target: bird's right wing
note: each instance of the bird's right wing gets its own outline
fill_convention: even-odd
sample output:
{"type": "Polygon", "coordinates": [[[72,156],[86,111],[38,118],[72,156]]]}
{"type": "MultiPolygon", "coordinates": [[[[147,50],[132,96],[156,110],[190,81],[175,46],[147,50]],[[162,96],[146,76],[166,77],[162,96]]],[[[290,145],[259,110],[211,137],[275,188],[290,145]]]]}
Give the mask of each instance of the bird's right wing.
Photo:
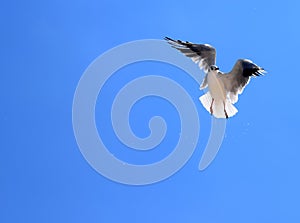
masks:
{"type": "MultiPolygon", "coordinates": [[[[208,71],[211,65],[215,65],[216,61],[216,52],[215,48],[207,44],[196,44],[188,42],[184,42],[180,40],[174,40],[168,37],[165,37],[165,39],[173,47],[192,59],[196,64],[198,64],[201,69],[203,69],[206,74],[207,74],[208,71]]],[[[206,75],[202,83],[199,89],[203,89],[207,87],[207,75],[206,75]]]]}

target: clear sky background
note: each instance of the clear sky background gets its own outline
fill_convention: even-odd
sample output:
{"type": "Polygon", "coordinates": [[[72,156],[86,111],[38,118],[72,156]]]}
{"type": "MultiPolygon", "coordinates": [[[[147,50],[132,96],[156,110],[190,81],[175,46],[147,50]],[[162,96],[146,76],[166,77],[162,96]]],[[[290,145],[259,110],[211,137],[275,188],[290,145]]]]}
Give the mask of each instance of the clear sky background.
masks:
{"type": "MultiPolygon", "coordinates": [[[[12,1],[2,2],[0,11],[1,37],[1,62],[0,157],[0,222],[204,222],[208,223],[223,222],[271,222],[300,222],[300,145],[299,141],[300,123],[299,81],[300,77],[298,65],[300,45],[299,24],[300,1],[155,1],[57,1],[12,1]],[[210,43],[217,48],[217,65],[224,71],[229,71],[237,58],[249,58],[269,72],[266,76],[252,80],[236,105],[240,112],[227,123],[226,136],[218,155],[206,171],[198,172],[198,164],[210,131],[210,116],[197,100],[201,93],[194,81],[183,73],[174,73],[174,79],[187,89],[195,101],[200,118],[200,140],[192,157],[180,171],[163,182],[146,186],[127,186],[110,181],[93,170],[82,156],[77,146],[72,127],[72,101],[77,84],[85,69],[95,58],[111,48],[129,41],[152,38],[161,39],[165,36],[200,43],[210,43]]],[[[174,109],[167,104],[153,99],[151,107],[145,102],[133,107],[133,128],[139,136],[147,135],[147,118],[153,109],[154,114],[161,113],[170,125],[165,149],[171,151],[178,134],[178,118],[174,109]]],[[[160,67],[150,63],[133,67],[134,73],[158,71],[160,67]]],[[[106,94],[97,103],[97,112],[109,96],[109,87],[106,94]]],[[[130,80],[132,70],[124,69],[119,73],[130,80]]],[[[165,153],[164,149],[150,158],[160,160],[165,153]]],[[[118,140],[112,135],[107,134],[106,141],[111,142],[118,140]]],[[[116,150],[116,156],[132,157],[116,150]]],[[[112,80],[111,90],[119,84],[112,80]]],[[[99,123],[102,117],[96,117],[99,123]]],[[[130,160],[137,163],[141,160],[130,160]]]]}

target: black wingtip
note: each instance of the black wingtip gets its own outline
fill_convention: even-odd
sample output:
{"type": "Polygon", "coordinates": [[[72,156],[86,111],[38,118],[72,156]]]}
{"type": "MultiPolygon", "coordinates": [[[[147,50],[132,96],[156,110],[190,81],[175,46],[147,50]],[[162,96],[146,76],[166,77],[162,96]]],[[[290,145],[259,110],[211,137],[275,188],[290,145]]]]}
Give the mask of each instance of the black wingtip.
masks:
{"type": "Polygon", "coordinates": [[[267,72],[264,68],[260,67],[258,71],[259,72],[259,76],[266,74],[267,72]]]}
{"type": "Polygon", "coordinates": [[[164,37],[164,40],[169,41],[174,41],[174,40],[168,37],[164,37]]]}
{"type": "Polygon", "coordinates": [[[261,68],[261,72],[262,74],[266,74],[268,72],[263,68],[261,68]]]}
{"type": "Polygon", "coordinates": [[[167,37],[164,37],[164,40],[168,41],[170,44],[178,44],[186,46],[193,44],[192,43],[188,41],[175,40],[171,38],[167,37]]]}

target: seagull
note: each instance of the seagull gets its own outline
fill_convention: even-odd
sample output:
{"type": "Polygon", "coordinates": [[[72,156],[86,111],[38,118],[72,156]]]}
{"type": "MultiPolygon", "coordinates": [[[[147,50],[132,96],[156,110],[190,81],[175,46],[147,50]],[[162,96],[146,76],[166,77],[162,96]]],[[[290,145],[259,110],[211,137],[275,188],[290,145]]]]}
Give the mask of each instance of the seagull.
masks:
{"type": "Polygon", "coordinates": [[[206,74],[200,87],[200,90],[204,89],[208,87],[207,93],[201,96],[199,99],[206,110],[212,115],[217,118],[227,118],[234,116],[238,111],[234,105],[238,100],[238,95],[242,93],[244,89],[249,82],[251,77],[262,76],[266,71],[248,59],[238,59],[230,72],[226,73],[220,71],[216,64],[216,49],[212,46],[208,44],[195,44],[187,41],[175,40],[168,37],[163,38],[173,47],[192,59],[206,74]]]}

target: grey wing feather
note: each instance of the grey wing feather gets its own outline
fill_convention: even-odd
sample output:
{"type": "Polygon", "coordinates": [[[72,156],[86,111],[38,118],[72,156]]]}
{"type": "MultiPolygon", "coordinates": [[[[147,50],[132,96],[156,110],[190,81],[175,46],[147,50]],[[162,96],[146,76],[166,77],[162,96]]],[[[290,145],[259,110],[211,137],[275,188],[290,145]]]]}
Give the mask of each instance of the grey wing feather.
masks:
{"type": "MultiPolygon", "coordinates": [[[[174,40],[168,37],[165,37],[165,41],[166,39],[170,45],[171,43],[172,47],[173,47],[192,59],[194,62],[198,64],[200,68],[204,70],[205,73],[207,73],[211,65],[215,65],[216,61],[216,52],[215,48],[207,44],[196,44],[189,42],[184,42],[180,40],[174,40]]],[[[207,87],[207,75],[206,75],[201,85],[200,89],[207,87]]]]}
{"type": "Polygon", "coordinates": [[[223,81],[225,88],[228,93],[230,99],[233,104],[237,102],[238,98],[238,95],[242,93],[244,89],[249,82],[250,81],[250,77],[263,75],[265,71],[264,69],[258,66],[251,61],[246,59],[239,59],[234,66],[231,72],[219,76],[223,81]]]}

